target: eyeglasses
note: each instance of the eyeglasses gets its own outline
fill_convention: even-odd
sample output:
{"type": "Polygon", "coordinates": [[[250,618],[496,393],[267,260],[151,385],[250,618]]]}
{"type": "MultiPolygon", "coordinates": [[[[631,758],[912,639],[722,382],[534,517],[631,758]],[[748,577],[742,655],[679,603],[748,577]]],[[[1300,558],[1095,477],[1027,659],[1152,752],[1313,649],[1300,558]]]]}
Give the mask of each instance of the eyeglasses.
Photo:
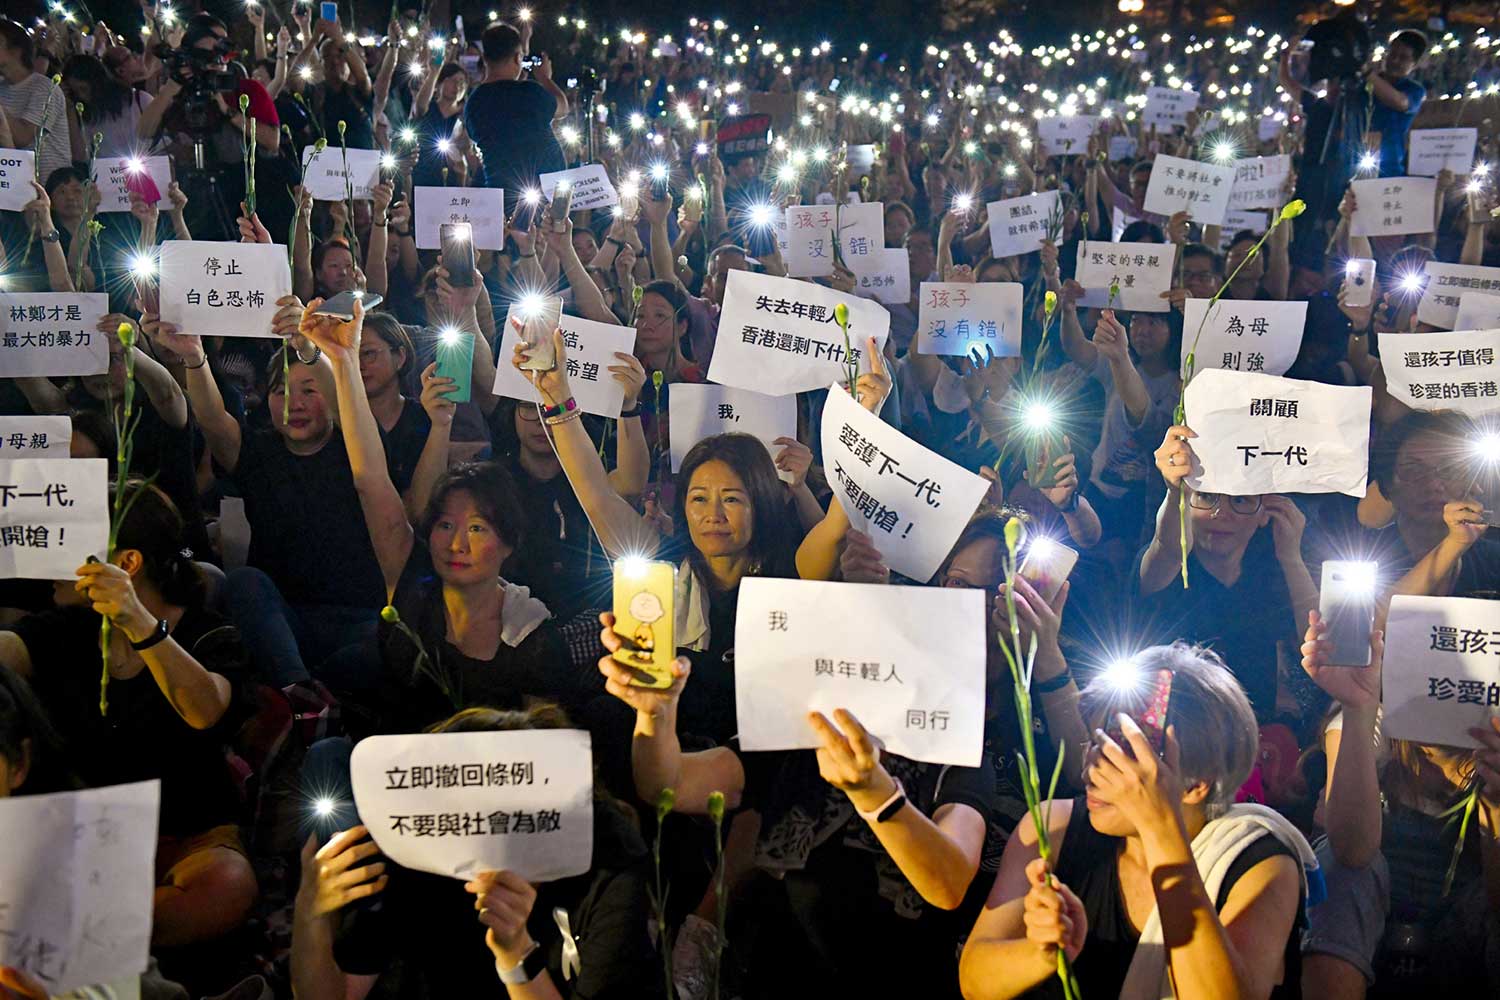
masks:
{"type": "Polygon", "coordinates": [[[1190,504],[1193,509],[1218,511],[1226,500],[1231,511],[1242,515],[1252,515],[1260,511],[1262,504],[1260,496],[1229,496],[1216,493],[1196,492],[1191,495],[1190,504]]]}
{"type": "Polygon", "coordinates": [[[1434,467],[1418,463],[1411,463],[1396,467],[1396,479],[1405,485],[1420,486],[1426,485],[1437,479],[1447,484],[1461,483],[1467,481],[1472,471],[1460,463],[1453,463],[1440,467],[1434,467]]]}

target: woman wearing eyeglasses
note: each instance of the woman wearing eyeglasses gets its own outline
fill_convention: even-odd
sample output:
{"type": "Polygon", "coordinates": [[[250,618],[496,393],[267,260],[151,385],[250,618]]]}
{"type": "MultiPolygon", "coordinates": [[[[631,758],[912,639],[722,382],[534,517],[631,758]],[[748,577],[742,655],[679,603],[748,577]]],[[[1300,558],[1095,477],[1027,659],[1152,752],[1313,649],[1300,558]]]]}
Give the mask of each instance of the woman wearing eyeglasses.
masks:
{"type": "Polygon", "coordinates": [[[1191,428],[1173,425],[1155,454],[1155,462],[1169,489],[1157,513],[1154,536],[1139,559],[1137,580],[1144,613],[1172,637],[1232,653],[1232,667],[1262,723],[1274,716],[1277,702],[1277,641],[1286,639],[1294,649],[1302,624],[1318,602],[1318,593],[1301,554],[1305,517],[1290,499],[1281,495],[1235,496],[1195,492],[1185,481],[1193,463],[1191,428]],[[1182,583],[1183,532],[1178,503],[1188,502],[1185,536],[1190,587],[1182,583]]]}

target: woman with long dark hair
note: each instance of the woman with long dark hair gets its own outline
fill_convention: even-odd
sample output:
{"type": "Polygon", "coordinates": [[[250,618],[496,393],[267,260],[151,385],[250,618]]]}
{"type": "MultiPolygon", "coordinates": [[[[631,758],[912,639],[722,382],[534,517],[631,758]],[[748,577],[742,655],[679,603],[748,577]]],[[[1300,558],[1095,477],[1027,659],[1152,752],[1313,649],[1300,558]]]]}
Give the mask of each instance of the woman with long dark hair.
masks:
{"type": "Polygon", "coordinates": [[[113,74],[97,56],[79,53],[69,58],[62,70],[62,87],[68,99],[68,113],[74,161],[86,162],[95,154],[91,147],[95,133],[102,138],[96,155],[103,157],[125,157],[146,155],[154,149],[138,137],[137,130],[142,111],[151,101],[151,95],[128,85],[113,74]],[[79,117],[76,108],[81,103],[84,115],[79,117]]]}

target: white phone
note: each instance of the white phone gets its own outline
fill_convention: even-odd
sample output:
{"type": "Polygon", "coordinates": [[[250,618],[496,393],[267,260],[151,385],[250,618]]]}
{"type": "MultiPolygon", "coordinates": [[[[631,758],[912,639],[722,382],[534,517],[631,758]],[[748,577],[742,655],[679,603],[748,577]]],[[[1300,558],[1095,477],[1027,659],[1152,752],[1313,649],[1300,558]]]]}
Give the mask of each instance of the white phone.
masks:
{"type": "Polygon", "coordinates": [[[1027,542],[1018,571],[1019,575],[1027,580],[1051,606],[1079,559],[1079,552],[1047,537],[1037,535],[1027,542]]]}
{"type": "Polygon", "coordinates": [[[1326,640],[1332,649],[1328,661],[1331,666],[1368,667],[1371,662],[1370,634],[1373,627],[1377,586],[1378,566],[1373,562],[1328,560],[1322,566],[1319,613],[1327,625],[1326,640]]]}
{"type": "Polygon", "coordinates": [[[1376,261],[1368,258],[1351,258],[1346,265],[1345,282],[1345,304],[1352,307],[1360,308],[1369,306],[1372,302],[1376,267],[1376,261]]]}

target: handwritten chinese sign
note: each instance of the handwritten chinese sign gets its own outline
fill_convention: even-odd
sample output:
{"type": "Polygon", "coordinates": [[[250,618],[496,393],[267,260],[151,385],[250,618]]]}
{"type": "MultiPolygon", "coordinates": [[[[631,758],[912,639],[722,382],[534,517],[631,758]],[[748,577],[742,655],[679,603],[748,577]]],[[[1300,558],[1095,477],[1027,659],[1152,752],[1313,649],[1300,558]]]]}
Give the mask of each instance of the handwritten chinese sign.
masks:
{"type": "Polygon", "coordinates": [[[90,555],[104,557],[108,530],[108,462],[103,459],[71,459],[64,461],[30,458],[0,460],[0,578],[70,579],[90,555]]]}
{"type": "Polygon", "coordinates": [[[1100,116],[1078,115],[1056,115],[1042,118],[1037,121],[1037,129],[1043,152],[1045,156],[1068,155],[1082,155],[1087,153],[1089,140],[1098,128],[1101,120],[1100,116]]]}
{"type": "Polygon", "coordinates": [[[285,246],[274,244],[171,240],[162,244],[160,254],[160,316],[163,321],[175,324],[183,333],[244,337],[273,337],[271,323],[277,310],[277,300],[291,293],[291,279],[285,246]]]}
{"type": "Polygon", "coordinates": [[[735,681],[740,744],[745,751],[807,749],[821,745],[806,716],[816,710],[832,721],[834,709],[846,708],[891,752],[911,759],[961,766],[977,766],[983,746],[985,644],[987,633],[986,595],[978,590],[838,583],[747,577],[739,589],[735,681]]]}
{"type": "Polygon", "coordinates": [[[925,354],[966,356],[976,349],[982,358],[1019,356],[1021,349],[1021,322],[1023,303],[1023,287],[1016,283],[967,283],[923,282],[919,292],[918,351],[925,354]]]}
{"type": "Polygon", "coordinates": [[[1210,310],[1208,299],[1188,298],[1184,305],[1184,331],[1182,350],[1182,374],[1187,377],[1186,358],[1196,340],[1194,371],[1215,368],[1282,376],[1296,359],[1303,336],[1307,309],[1307,301],[1218,300],[1210,310]]]}
{"type": "Polygon", "coordinates": [[[1409,334],[1379,333],[1379,342],[1382,368],[1390,394],[1405,405],[1418,410],[1458,410],[1473,415],[1496,412],[1500,406],[1500,329],[1409,334]]]}
{"type": "Polygon", "coordinates": [[[796,399],[795,395],[769,396],[747,390],[711,384],[678,383],[672,386],[669,398],[671,469],[676,472],[693,446],[708,437],[728,433],[747,433],[761,440],[773,458],[786,447],[775,443],[778,438],[796,438],[797,424],[796,399]]]}
{"type": "Polygon", "coordinates": [[[1284,154],[1238,159],[1234,165],[1235,176],[1229,204],[1230,210],[1277,209],[1291,197],[1282,191],[1291,170],[1291,156],[1284,154]]]}
{"type": "MultiPolygon", "coordinates": [[[[634,328],[596,322],[569,315],[562,315],[559,324],[567,356],[565,363],[571,389],[582,412],[613,418],[619,417],[623,404],[623,387],[608,370],[610,366],[622,364],[616,353],[630,354],[634,350],[635,334],[634,328]]],[[[519,320],[517,309],[513,305],[507,315],[498,356],[494,394],[534,404],[538,398],[535,387],[510,363],[519,337],[513,320],[519,320]]]]}
{"type": "Polygon", "coordinates": [[[335,145],[328,145],[319,153],[310,145],[304,147],[302,161],[304,186],[318,201],[341,201],[349,197],[348,188],[352,185],[352,197],[356,200],[372,200],[373,189],[380,179],[382,151],[378,150],[352,148],[345,150],[335,145]]]}
{"type": "Polygon", "coordinates": [[[1386,629],[1386,647],[1382,685],[1382,731],[1387,738],[1467,748],[1479,745],[1466,732],[1471,727],[1488,727],[1488,718],[1500,708],[1500,606],[1495,601],[1469,598],[1396,595],[1392,598],[1386,629]]]}
{"type": "Polygon", "coordinates": [[[108,311],[108,296],[103,293],[0,293],[0,367],[0,377],[89,375],[105,373],[109,364],[109,336],[98,331],[99,322],[108,311]]]}
{"type": "Polygon", "coordinates": [[[441,249],[440,228],[443,224],[468,223],[471,227],[473,247],[483,250],[501,250],[505,243],[504,195],[502,189],[494,188],[416,186],[414,190],[415,219],[413,228],[418,249],[441,249]]]}
{"type": "Polygon", "coordinates": [[[1096,241],[1082,241],[1078,246],[1076,279],[1091,295],[1083,304],[1093,306],[1109,305],[1117,309],[1148,312],[1165,312],[1170,306],[1160,295],[1170,288],[1176,248],[1169,244],[1147,243],[1103,243],[1096,241]],[[1111,287],[1118,288],[1118,293],[1109,301],[1111,287]]]}
{"type": "Polygon", "coordinates": [[[1353,180],[1350,185],[1357,200],[1357,207],[1350,219],[1350,233],[1355,236],[1380,236],[1430,233],[1434,231],[1435,195],[1435,179],[1410,177],[1353,180]]]}
{"type": "Polygon", "coordinates": [[[407,868],[466,879],[484,871],[509,870],[532,882],[545,882],[586,872],[591,866],[593,835],[593,764],[590,734],[580,730],[526,730],[373,736],[356,744],[350,763],[356,810],[384,855],[407,868]]]}
{"type": "Polygon", "coordinates": [[[1193,221],[1206,224],[1222,224],[1229,207],[1230,195],[1235,183],[1236,168],[1164,155],[1154,158],[1144,206],[1146,211],[1168,216],[1180,211],[1186,211],[1193,221]]]}
{"type": "Polygon", "coordinates": [[[1417,308],[1417,320],[1444,329],[1471,329],[1476,327],[1462,327],[1457,324],[1460,300],[1465,293],[1474,292],[1500,294],[1500,267],[1475,266],[1428,261],[1424,267],[1428,280],[1417,308]]]}
{"type": "Polygon", "coordinates": [[[1200,98],[1197,92],[1158,86],[1148,88],[1146,103],[1142,115],[1142,124],[1144,128],[1154,127],[1158,132],[1169,133],[1177,126],[1186,126],[1188,114],[1197,108],[1200,98]]]}
{"type": "Polygon", "coordinates": [[[785,211],[786,245],[782,252],[789,276],[797,278],[830,276],[833,272],[834,256],[834,242],[837,211],[833,205],[815,206],[789,206],[785,211]]]}
{"type": "Polygon", "coordinates": [[[0,459],[36,458],[49,459],[66,459],[70,457],[71,419],[66,416],[0,416],[0,459]]]}
{"type": "Polygon", "coordinates": [[[1042,242],[1060,231],[1061,223],[1057,190],[988,203],[987,208],[992,255],[997,258],[1026,254],[1039,249],[1042,242]]]}

